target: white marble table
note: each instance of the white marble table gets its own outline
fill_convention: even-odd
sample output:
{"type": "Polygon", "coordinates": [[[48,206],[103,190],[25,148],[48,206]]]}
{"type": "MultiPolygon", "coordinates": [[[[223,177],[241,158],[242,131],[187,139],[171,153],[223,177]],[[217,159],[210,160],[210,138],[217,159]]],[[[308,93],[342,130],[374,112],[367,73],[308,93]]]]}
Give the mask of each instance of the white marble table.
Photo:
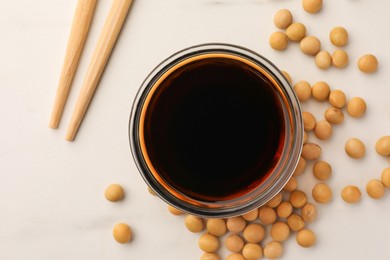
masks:
{"type": "MultiPolygon", "coordinates": [[[[334,199],[329,205],[319,205],[319,219],[309,226],[317,233],[318,243],[314,248],[304,249],[296,245],[293,236],[286,242],[283,259],[390,259],[389,243],[390,225],[390,191],[379,201],[370,200],[364,191],[366,180],[379,177],[382,168],[390,166],[390,162],[375,154],[374,145],[379,136],[390,134],[390,51],[389,45],[390,2],[385,0],[372,1],[360,0],[324,1],[324,7],[320,14],[312,15],[303,12],[299,0],[176,0],[167,1],[135,0],[130,13],[75,142],[71,143],[64,141],[66,129],[97,38],[112,1],[99,1],[89,36],[59,129],[54,131],[48,128],[49,117],[72,20],[77,0],[0,0],[0,255],[0,259],[198,259],[201,253],[197,246],[198,235],[186,232],[182,217],[173,217],[158,199],[149,195],[130,155],[127,132],[128,119],[133,99],[138,88],[151,69],[167,56],[178,50],[195,44],[209,42],[224,42],[242,45],[262,54],[290,73],[295,81],[305,79],[312,83],[324,79],[334,88],[343,89],[349,97],[360,96],[366,98],[369,107],[366,116],[359,120],[347,117],[345,123],[334,128],[334,135],[329,142],[322,142],[324,150],[323,159],[333,164],[334,174],[329,182],[334,192],[334,199]],[[314,66],[313,59],[302,54],[296,44],[290,44],[286,52],[274,52],[268,45],[268,36],[276,29],[272,24],[273,15],[279,8],[290,8],[296,20],[307,24],[309,34],[318,36],[327,50],[334,51],[328,39],[328,33],[333,26],[342,25],[350,32],[350,43],[345,49],[350,53],[351,63],[345,70],[320,71],[314,66]],[[343,145],[349,137],[360,137],[367,145],[367,156],[358,162],[345,156],[343,145]],[[374,75],[364,75],[355,68],[358,57],[367,52],[375,53],[380,61],[380,70],[374,75]],[[121,221],[129,223],[134,229],[134,240],[129,245],[120,245],[112,239],[111,231],[114,224],[121,221]],[[357,205],[346,205],[339,196],[341,188],[349,184],[355,184],[363,190],[363,200],[357,205]],[[107,202],[103,196],[105,186],[113,182],[121,183],[126,191],[126,200],[116,204],[107,202]]],[[[309,168],[300,180],[300,188],[309,192],[315,182],[309,168]]],[[[314,102],[304,103],[304,109],[313,111],[319,119],[327,105],[314,102]]]]}

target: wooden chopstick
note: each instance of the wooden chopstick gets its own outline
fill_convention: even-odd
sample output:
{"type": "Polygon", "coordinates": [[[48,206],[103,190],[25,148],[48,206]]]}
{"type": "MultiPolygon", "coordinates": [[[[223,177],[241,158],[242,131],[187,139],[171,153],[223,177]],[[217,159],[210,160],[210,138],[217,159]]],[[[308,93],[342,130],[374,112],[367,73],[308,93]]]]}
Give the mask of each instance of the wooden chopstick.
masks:
{"type": "Polygon", "coordinates": [[[110,54],[119,34],[131,4],[133,0],[114,0],[108,16],[106,19],[104,26],[100,35],[91,60],[83,85],[76,103],[66,136],[66,140],[73,141],[83,118],[91,100],[110,54]]]}
{"type": "Polygon", "coordinates": [[[54,129],[58,127],[60,120],[68,95],[80,57],[88,32],[96,4],[96,0],[79,0],[73,20],[72,27],[69,39],[58,86],[54,104],[49,125],[49,127],[54,129]]]}

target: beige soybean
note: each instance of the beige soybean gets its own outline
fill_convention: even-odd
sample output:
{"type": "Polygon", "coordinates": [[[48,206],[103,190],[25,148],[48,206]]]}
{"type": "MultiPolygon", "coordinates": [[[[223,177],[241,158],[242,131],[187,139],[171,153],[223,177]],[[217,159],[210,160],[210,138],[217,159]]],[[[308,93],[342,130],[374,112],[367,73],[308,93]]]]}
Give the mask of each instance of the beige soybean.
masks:
{"type": "Polygon", "coordinates": [[[329,103],[334,107],[338,108],[342,108],[345,106],[346,102],[346,96],[343,91],[339,90],[334,90],[330,92],[329,97],[329,103]]]}
{"type": "Polygon", "coordinates": [[[216,218],[211,218],[213,219],[208,219],[206,224],[206,228],[209,233],[215,236],[221,236],[225,234],[227,230],[226,223],[224,219],[216,218]]]}
{"type": "Polygon", "coordinates": [[[231,234],[233,235],[230,235],[226,238],[224,243],[226,248],[230,251],[235,253],[239,252],[243,249],[244,245],[244,240],[239,236],[235,234],[231,234]]]}
{"type": "Polygon", "coordinates": [[[217,254],[213,253],[208,253],[206,252],[202,254],[200,258],[200,260],[219,260],[221,259],[217,254]]]}
{"type": "Polygon", "coordinates": [[[322,0],[302,0],[302,6],[305,11],[309,13],[316,13],[320,11],[322,7],[322,0]]]}
{"type": "Polygon", "coordinates": [[[332,174],[332,168],[330,164],[324,161],[320,160],[321,161],[316,161],[313,166],[313,173],[316,178],[320,180],[325,180],[329,179],[332,174]]]}
{"type": "Polygon", "coordinates": [[[372,54],[366,54],[362,56],[361,56],[358,61],[358,66],[359,70],[365,73],[373,73],[377,71],[378,67],[378,61],[376,57],[372,54]]]}
{"type": "Polygon", "coordinates": [[[301,23],[292,23],[292,24],[288,26],[286,30],[286,34],[289,40],[297,42],[301,41],[306,35],[306,26],[301,23]]]}
{"type": "Polygon", "coordinates": [[[304,131],[303,136],[303,144],[307,143],[308,139],[308,135],[306,131],[304,131]]]}
{"type": "Polygon", "coordinates": [[[291,203],[287,201],[283,201],[277,208],[276,210],[279,218],[287,218],[291,215],[293,211],[293,207],[291,203]]]}
{"type": "Polygon", "coordinates": [[[302,112],[303,121],[304,125],[304,130],[306,131],[310,131],[314,129],[316,125],[316,120],[313,114],[305,111],[306,112],[302,112]]]}
{"type": "Polygon", "coordinates": [[[347,52],[341,49],[337,49],[339,50],[335,50],[332,55],[332,63],[334,67],[339,68],[343,68],[347,66],[349,62],[349,57],[347,52]]]}
{"type": "Polygon", "coordinates": [[[368,181],[366,185],[366,191],[369,196],[374,199],[379,199],[383,197],[384,195],[385,189],[383,183],[380,181],[375,179],[371,179],[373,180],[368,181]]]}
{"type": "Polygon", "coordinates": [[[386,168],[382,171],[381,176],[381,180],[384,186],[388,188],[390,188],[390,168],[386,168]]]}
{"type": "Polygon", "coordinates": [[[302,175],[302,174],[304,171],[306,167],[306,161],[304,157],[303,159],[302,155],[299,159],[298,163],[295,170],[293,174],[293,176],[298,176],[302,175]]]}
{"type": "Polygon", "coordinates": [[[348,33],[346,29],[340,26],[337,26],[333,28],[332,29],[330,32],[329,37],[332,44],[339,47],[345,46],[348,42],[348,33]]]}
{"type": "Polygon", "coordinates": [[[228,255],[226,259],[227,260],[245,260],[244,256],[241,254],[237,253],[233,253],[233,254],[228,255]]]}
{"type": "Polygon", "coordinates": [[[282,193],[279,193],[273,197],[270,201],[268,201],[266,205],[269,207],[274,208],[275,208],[281,203],[282,199],[282,193]]]}
{"type": "Polygon", "coordinates": [[[177,215],[182,215],[183,213],[182,211],[170,205],[167,206],[169,212],[173,215],[179,216],[177,215]]]}
{"type": "Polygon", "coordinates": [[[288,72],[283,70],[282,73],[283,75],[290,84],[292,84],[292,79],[289,73],[288,72]]]}
{"type": "Polygon", "coordinates": [[[285,241],[288,237],[290,233],[290,230],[289,225],[283,222],[276,222],[271,226],[270,233],[271,238],[276,241],[281,242],[285,241]]]}
{"type": "Polygon", "coordinates": [[[360,201],[361,195],[360,189],[358,187],[351,185],[344,187],[341,192],[341,196],[344,201],[350,203],[356,203],[360,201]]]}
{"type": "Polygon", "coordinates": [[[306,159],[307,160],[316,160],[321,156],[322,150],[320,146],[316,144],[312,143],[307,143],[303,145],[302,152],[302,157],[306,159]]]}
{"type": "Polygon", "coordinates": [[[288,44],[288,39],[285,33],[280,31],[279,31],[272,33],[269,39],[269,43],[271,47],[275,50],[282,51],[286,49],[288,44]]]}
{"type": "Polygon", "coordinates": [[[316,243],[316,237],[315,233],[311,230],[307,229],[302,229],[304,230],[299,231],[296,236],[296,240],[299,245],[306,248],[311,247],[316,243]]]}
{"type": "Polygon", "coordinates": [[[274,16],[274,23],[277,28],[281,29],[285,29],[292,23],[293,19],[293,17],[290,11],[286,9],[281,9],[276,12],[274,16]]]}
{"type": "Polygon", "coordinates": [[[343,122],[344,120],[344,115],[343,111],[339,109],[334,107],[330,107],[325,111],[324,116],[327,121],[332,124],[339,124],[343,122]]]}
{"type": "Polygon", "coordinates": [[[316,137],[322,140],[326,140],[330,138],[332,134],[332,128],[331,124],[327,121],[325,120],[324,120],[317,122],[317,123],[314,130],[316,137]]]}
{"type": "Polygon", "coordinates": [[[366,102],[360,97],[354,97],[348,102],[347,107],[347,111],[350,116],[353,117],[357,118],[362,116],[365,114],[367,107],[366,102]]]}
{"type": "Polygon", "coordinates": [[[252,210],[241,216],[247,221],[253,221],[257,219],[258,217],[258,209],[253,209],[255,210],[252,210]]]}
{"type": "Polygon", "coordinates": [[[105,197],[108,201],[112,202],[116,202],[122,200],[124,197],[124,191],[121,185],[117,184],[111,184],[106,188],[105,193],[105,197]]]}
{"type": "Polygon", "coordinates": [[[377,141],[375,146],[376,152],[380,155],[385,156],[389,156],[390,154],[390,136],[383,136],[377,141]]]}
{"type": "Polygon", "coordinates": [[[255,223],[253,223],[248,225],[247,226],[243,232],[243,236],[246,241],[252,243],[259,243],[264,238],[265,234],[265,230],[263,226],[259,224],[255,223]]]}
{"type": "Polygon", "coordinates": [[[270,241],[272,242],[268,242],[264,247],[264,251],[263,253],[266,258],[270,259],[274,259],[279,258],[281,257],[283,253],[283,249],[282,244],[276,241],[270,241]]]}
{"type": "Polygon", "coordinates": [[[251,243],[246,243],[242,251],[242,254],[246,260],[256,260],[261,258],[262,256],[263,255],[261,246],[259,244],[251,243]]]}
{"type": "Polygon", "coordinates": [[[199,217],[191,215],[187,215],[185,218],[185,225],[190,232],[196,233],[200,232],[204,229],[204,225],[203,220],[199,217]]]}
{"type": "Polygon", "coordinates": [[[313,98],[317,100],[318,101],[324,101],[328,99],[330,92],[330,87],[327,83],[323,81],[319,81],[319,82],[314,83],[311,90],[313,98]]]}
{"type": "Polygon", "coordinates": [[[321,43],[319,39],[317,37],[313,36],[307,36],[301,40],[300,43],[300,48],[303,53],[307,55],[314,56],[320,52],[321,48],[321,43]]]}
{"type": "Polygon", "coordinates": [[[239,233],[243,231],[244,230],[246,226],[246,222],[244,218],[240,216],[238,216],[236,217],[228,218],[227,221],[226,226],[227,224],[227,229],[231,232],[235,233],[239,233]]]}
{"type": "Polygon", "coordinates": [[[123,243],[121,244],[128,243],[132,238],[132,230],[129,225],[128,225],[124,223],[119,223],[115,225],[113,229],[113,236],[115,240],[119,243],[123,243]]]}
{"type": "Polygon", "coordinates": [[[300,101],[305,101],[311,98],[311,87],[309,83],[307,81],[301,80],[296,83],[293,88],[297,96],[300,101]]]}
{"type": "Polygon", "coordinates": [[[269,225],[274,223],[276,221],[277,217],[277,215],[274,209],[270,207],[266,206],[264,206],[259,208],[259,218],[261,222],[265,225],[269,225]]]}
{"type": "Polygon", "coordinates": [[[289,227],[292,231],[297,232],[301,230],[305,227],[305,223],[302,217],[297,214],[293,213],[287,220],[287,223],[289,227]]]}
{"type": "Polygon", "coordinates": [[[345,150],[348,156],[354,159],[359,159],[365,156],[365,147],[364,143],[360,140],[356,138],[352,138],[348,140],[347,141],[345,145],[345,150]]]}
{"type": "Polygon", "coordinates": [[[201,235],[198,241],[198,245],[201,250],[205,252],[213,253],[218,250],[219,246],[219,241],[217,237],[207,233],[201,235]]]}
{"type": "Polygon", "coordinates": [[[157,196],[155,192],[149,187],[147,188],[149,193],[154,196],[157,196]]]}
{"type": "Polygon", "coordinates": [[[315,185],[312,191],[312,196],[315,201],[319,203],[324,203],[322,204],[329,203],[332,199],[332,192],[329,186],[325,183],[319,183],[315,185]]]}
{"type": "Polygon", "coordinates": [[[302,208],[307,202],[307,198],[306,194],[302,191],[298,190],[294,190],[296,191],[291,192],[289,198],[290,203],[291,203],[294,208],[302,208]]]}
{"type": "Polygon", "coordinates": [[[288,182],[286,184],[283,189],[284,190],[290,192],[291,192],[297,189],[298,185],[298,184],[297,180],[295,176],[292,176],[288,182]]]}
{"type": "Polygon", "coordinates": [[[332,58],[329,52],[324,50],[322,50],[317,53],[315,57],[315,63],[318,68],[324,70],[328,69],[332,64],[332,58]]]}
{"type": "Polygon", "coordinates": [[[309,223],[313,222],[317,217],[318,213],[317,214],[317,209],[315,205],[310,203],[308,203],[302,208],[302,212],[301,212],[303,220],[309,223]]]}

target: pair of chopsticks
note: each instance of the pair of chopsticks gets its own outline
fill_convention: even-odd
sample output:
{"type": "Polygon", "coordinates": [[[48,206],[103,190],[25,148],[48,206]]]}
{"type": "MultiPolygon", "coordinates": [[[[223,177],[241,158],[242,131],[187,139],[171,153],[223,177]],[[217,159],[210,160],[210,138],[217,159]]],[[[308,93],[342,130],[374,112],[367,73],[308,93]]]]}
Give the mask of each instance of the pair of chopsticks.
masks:
{"type": "MultiPolygon", "coordinates": [[[[88,107],[114,45],[117,39],[131,4],[132,0],[114,0],[100,35],[96,46],[78,98],[71,119],[66,135],[66,140],[73,141],[88,107]]],[[[72,27],[63,66],[52,112],[49,127],[54,129],[58,127],[59,123],[74,76],[90,25],[97,0],[79,0],[73,21],[72,27]]]]}

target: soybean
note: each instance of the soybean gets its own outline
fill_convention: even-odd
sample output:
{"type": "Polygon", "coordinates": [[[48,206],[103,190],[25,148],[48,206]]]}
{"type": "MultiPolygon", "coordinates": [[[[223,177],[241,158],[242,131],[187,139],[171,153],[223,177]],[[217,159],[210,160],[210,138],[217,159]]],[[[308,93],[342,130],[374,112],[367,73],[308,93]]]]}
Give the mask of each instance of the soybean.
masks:
{"type": "Polygon", "coordinates": [[[354,159],[359,159],[365,156],[365,147],[364,143],[360,140],[356,138],[352,138],[348,140],[345,145],[345,150],[348,156],[354,159]]]}
{"type": "Polygon", "coordinates": [[[301,23],[292,23],[292,24],[288,26],[286,30],[286,34],[289,40],[297,42],[301,41],[306,35],[306,26],[301,23]]]}
{"type": "Polygon", "coordinates": [[[302,216],[303,220],[309,223],[313,222],[317,217],[317,209],[315,205],[310,203],[307,203],[302,209],[302,216]]]}
{"type": "Polygon", "coordinates": [[[290,11],[286,9],[281,9],[276,12],[274,16],[274,25],[280,29],[285,29],[292,23],[293,19],[292,15],[290,11]]]}
{"type": "Polygon", "coordinates": [[[390,188],[390,168],[386,168],[382,171],[381,176],[381,180],[384,186],[388,188],[390,188]]]}
{"type": "Polygon", "coordinates": [[[386,156],[390,156],[390,136],[383,136],[377,141],[375,147],[376,151],[379,155],[386,156]]]}
{"type": "Polygon", "coordinates": [[[296,238],[298,244],[303,247],[310,247],[314,245],[316,241],[316,237],[315,233],[311,230],[307,229],[305,229],[298,232],[296,238]]]}
{"type": "Polygon", "coordinates": [[[325,70],[329,68],[332,64],[332,58],[329,52],[324,50],[318,52],[315,57],[315,63],[317,67],[323,70],[325,70]]]}
{"type": "Polygon", "coordinates": [[[226,223],[224,219],[216,218],[212,218],[214,219],[208,219],[206,225],[206,227],[209,233],[213,235],[218,237],[223,235],[225,234],[227,230],[226,223]]]}
{"type": "Polygon", "coordinates": [[[322,0],[302,0],[302,6],[305,11],[309,13],[316,13],[320,11],[322,7],[322,0]]]}
{"type": "Polygon", "coordinates": [[[105,191],[105,197],[108,201],[113,202],[117,202],[123,199],[124,197],[124,191],[121,185],[117,184],[112,184],[108,186],[105,191]]]}
{"type": "Polygon", "coordinates": [[[262,249],[260,245],[259,244],[251,243],[246,243],[242,251],[242,255],[243,255],[245,259],[250,260],[256,260],[262,257],[262,249]]]}
{"type": "Polygon", "coordinates": [[[332,174],[332,168],[330,164],[324,161],[320,160],[321,161],[316,161],[313,166],[313,173],[316,178],[320,180],[325,180],[329,179],[332,174]]]}
{"type": "Polygon", "coordinates": [[[379,199],[383,197],[384,195],[384,186],[382,182],[378,180],[374,179],[371,179],[366,185],[366,191],[369,196],[374,199],[379,199]]]}
{"type": "Polygon", "coordinates": [[[344,107],[346,103],[346,96],[343,91],[339,90],[334,90],[330,92],[329,97],[329,103],[333,106],[340,109],[344,107]]]}
{"type": "Polygon", "coordinates": [[[208,233],[205,233],[200,237],[198,241],[198,245],[201,250],[205,252],[212,253],[218,250],[219,246],[219,242],[218,238],[208,233]]]}
{"type": "Polygon", "coordinates": [[[264,246],[264,256],[267,258],[271,259],[275,259],[281,257],[283,253],[283,249],[282,244],[276,241],[271,241],[264,246]]]}
{"type": "Polygon", "coordinates": [[[332,55],[332,63],[334,67],[339,68],[343,68],[347,66],[349,62],[349,60],[348,53],[345,51],[341,49],[338,49],[337,51],[336,49],[332,55]]]}
{"type": "Polygon", "coordinates": [[[276,241],[281,242],[285,241],[288,237],[290,233],[290,229],[288,225],[286,223],[282,222],[276,222],[271,226],[270,233],[271,238],[276,241]]]}
{"type": "Polygon", "coordinates": [[[305,101],[311,98],[311,87],[309,83],[307,81],[301,80],[295,84],[293,88],[297,96],[300,101],[305,101]]]}
{"type": "Polygon", "coordinates": [[[297,214],[294,213],[287,219],[287,223],[291,230],[295,232],[297,232],[303,229],[305,225],[305,223],[302,217],[297,214]]]}
{"type": "Polygon", "coordinates": [[[271,47],[275,50],[282,51],[286,49],[288,44],[288,39],[285,33],[283,32],[278,31],[273,33],[272,33],[269,39],[269,43],[271,47]]]}
{"type": "Polygon", "coordinates": [[[310,131],[314,129],[316,125],[316,120],[313,114],[305,111],[305,112],[302,113],[303,120],[304,126],[304,130],[306,131],[310,131]]]}
{"type": "Polygon", "coordinates": [[[350,185],[343,188],[341,194],[342,198],[345,202],[352,203],[357,203],[359,200],[360,202],[361,194],[361,193],[358,187],[351,185],[350,185]]]}
{"type": "Polygon", "coordinates": [[[209,253],[205,252],[205,253],[201,255],[200,260],[220,260],[220,258],[217,254],[213,253],[209,253]]]}
{"type": "Polygon", "coordinates": [[[358,66],[359,70],[365,73],[373,73],[377,71],[378,67],[378,61],[376,57],[372,54],[366,54],[362,56],[361,56],[358,61],[358,66]]]}
{"type": "Polygon", "coordinates": [[[263,226],[259,224],[255,223],[251,223],[253,224],[250,224],[244,229],[243,234],[244,237],[247,242],[254,243],[259,243],[264,238],[265,234],[265,230],[263,226]]]}
{"type": "Polygon", "coordinates": [[[244,246],[244,242],[242,238],[239,236],[235,234],[231,234],[233,235],[230,235],[226,238],[225,243],[224,242],[226,248],[230,251],[236,253],[241,251],[244,246]]]}
{"type": "Polygon", "coordinates": [[[330,92],[330,87],[327,83],[323,81],[318,81],[320,82],[316,82],[312,87],[312,96],[318,101],[324,101],[328,99],[330,92]]]}
{"type": "Polygon", "coordinates": [[[246,222],[244,218],[240,216],[238,216],[236,217],[228,218],[227,221],[226,226],[227,224],[227,229],[231,232],[235,233],[239,233],[243,231],[244,230],[246,226],[246,222]]]}
{"type": "Polygon", "coordinates": [[[307,143],[303,145],[302,153],[302,157],[308,160],[315,160],[319,158],[321,156],[322,150],[320,146],[316,144],[312,143],[307,143]]]}
{"type": "Polygon", "coordinates": [[[294,208],[301,208],[305,205],[307,201],[307,197],[305,193],[304,192],[299,190],[296,190],[290,193],[289,202],[290,200],[290,202],[294,208]]]}
{"type": "Polygon", "coordinates": [[[325,111],[324,116],[327,121],[332,124],[339,124],[343,122],[344,120],[344,113],[339,109],[334,107],[330,107],[325,111]]]}
{"type": "Polygon", "coordinates": [[[345,46],[348,42],[348,33],[346,29],[340,26],[335,26],[337,27],[332,28],[329,35],[331,43],[336,46],[340,47],[345,46]]]}
{"type": "Polygon", "coordinates": [[[196,233],[201,232],[204,228],[204,224],[202,219],[196,216],[191,215],[187,215],[185,218],[185,225],[190,232],[196,233]]]}
{"type": "Polygon", "coordinates": [[[362,116],[365,114],[367,107],[366,102],[360,97],[354,97],[348,102],[347,107],[347,111],[350,116],[357,118],[362,116]]]}
{"type": "Polygon", "coordinates": [[[320,140],[325,140],[330,138],[332,134],[332,128],[331,124],[327,121],[325,120],[324,120],[317,122],[317,123],[315,127],[314,132],[317,138],[322,139],[320,140]]]}
{"type": "Polygon", "coordinates": [[[277,214],[273,208],[266,206],[264,206],[259,208],[259,218],[261,222],[265,225],[269,225],[274,223],[275,222],[277,218],[277,214]]]}
{"type": "Polygon", "coordinates": [[[123,243],[121,244],[128,243],[132,238],[132,230],[129,225],[128,225],[124,223],[119,223],[114,226],[113,232],[113,236],[115,240],[119,243],[123,243]]]}
{"type": "Polygon", "coordinates": [[[312,191],[312,195],[315,201],[319,203],[327,203],[331,201],[332,197],[332,192],[329,186],[325,183],[319,183],[315,185],[312,191]]]}
{"type": "Polygon", "coordinates": [[[307,36],[301,40],[300,43],[300,48],[303,53],[307,55],[314,56],[320,52],[321,48],[321,43],[317,37],[313,36],[307,36]]]}

